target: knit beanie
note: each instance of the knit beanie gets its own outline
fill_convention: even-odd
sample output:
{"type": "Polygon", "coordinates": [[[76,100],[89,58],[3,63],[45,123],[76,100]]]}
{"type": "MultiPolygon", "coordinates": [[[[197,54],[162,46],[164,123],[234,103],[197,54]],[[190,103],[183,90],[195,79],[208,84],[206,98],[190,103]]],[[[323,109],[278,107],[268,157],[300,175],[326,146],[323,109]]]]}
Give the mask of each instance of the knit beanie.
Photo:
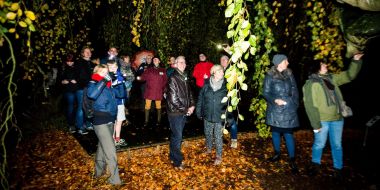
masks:
{"type": "Polygon", "coordinates": [[[274,56],[272,60],[272,63],[275,65],[277,65],[281,63],[283,61],[287,59],[287,56],[283,54],[278,54],[274,55],[274,56]]]}

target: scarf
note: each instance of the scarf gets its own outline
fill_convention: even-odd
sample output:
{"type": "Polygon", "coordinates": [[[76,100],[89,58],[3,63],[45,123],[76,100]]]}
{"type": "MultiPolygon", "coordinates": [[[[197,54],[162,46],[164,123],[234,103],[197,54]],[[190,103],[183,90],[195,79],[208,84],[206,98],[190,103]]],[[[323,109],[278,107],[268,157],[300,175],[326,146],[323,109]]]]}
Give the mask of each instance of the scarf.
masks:
{"type": "Polygon", "coordinates": [[[326,97],[328,106],[333,105],[337,105],[339,108],[339,98],[335,90],[335,85],[331,82],[331,78],[327,75],[326,75],[313,74],[309,76],[309,79],[319,82],[322,86],[324,90],[326,97]]]}
{"type": "Polygon", "coordinates": [[[220,89],[221,89],[223,83],[223,79],[217,80],[219,81],[216,81],[213,75],[210,79],[210,85],[212,88],[214,92],[220,89]]]}
{"type": "MultiPolygon", "coordinates": [[[[103,80],[104,77],[99,75],[99,74],[96,73],[92,75],[91,78],[93,80],[98,82],[102,80],[103,80]]],[[[106,85],[109,89],[111,86],[111,81],[108,81],[106,84],[106,85]]]]}

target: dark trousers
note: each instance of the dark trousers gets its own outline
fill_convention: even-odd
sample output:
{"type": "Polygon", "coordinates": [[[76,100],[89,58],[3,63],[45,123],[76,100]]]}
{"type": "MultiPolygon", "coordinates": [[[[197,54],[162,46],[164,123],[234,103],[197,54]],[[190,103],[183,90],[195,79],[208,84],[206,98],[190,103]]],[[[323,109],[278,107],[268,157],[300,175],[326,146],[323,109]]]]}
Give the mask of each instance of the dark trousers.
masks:
{"type": "Polygon", "coordinates": [[[170,124],[171,133],[170,140],[170,144],[169,157],[171,161],[172,159],[174,166],[176,166],[177,167],[181,165],[183,160],[183,156],[181,151],[182,139],[182,135],[184,127],[186,122],[186,118],[182,115],[168,115],[168,119],[170,124]]]}

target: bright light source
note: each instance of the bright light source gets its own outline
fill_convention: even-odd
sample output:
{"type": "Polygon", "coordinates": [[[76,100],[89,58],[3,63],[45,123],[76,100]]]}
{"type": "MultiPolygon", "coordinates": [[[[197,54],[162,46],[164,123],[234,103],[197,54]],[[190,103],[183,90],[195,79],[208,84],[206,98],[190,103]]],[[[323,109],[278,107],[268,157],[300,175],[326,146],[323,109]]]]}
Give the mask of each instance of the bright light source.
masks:
{"type": "Polygon", "coordinates": [[[222,49],[222,45],[220,44],[218,44],[217,47],[217,49],[222,49]]]}

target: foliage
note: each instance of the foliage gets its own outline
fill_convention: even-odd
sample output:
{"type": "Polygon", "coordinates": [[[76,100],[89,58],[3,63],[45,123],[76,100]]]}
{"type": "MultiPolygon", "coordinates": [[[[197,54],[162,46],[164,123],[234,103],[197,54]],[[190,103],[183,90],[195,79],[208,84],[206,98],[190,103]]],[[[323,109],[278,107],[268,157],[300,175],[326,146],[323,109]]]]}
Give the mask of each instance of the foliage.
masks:
{"type": "Polygon", "coordinates": [[[143,0],[134,0],[133,3],[134,6],[137,7],[136,14],[135,14],[133,19],[133,23],[131,26],[132,30],[131,32],[134,37],[133,36],[132,41],[136,46],[140,47],[140,35],[142,23],[141,20],[142,14],[142,10],[144,6],[145,1],[143,0]]]}
{"type": "MultiPolygon", "coordinates": [[[[129,148],[125,151],[117,153],[120,178],[125,184],[119,187],[107,184],[107,174],[99,178],[91,178],[94,174],[94,156],[88,154],[70,133],[62,131],[53,130],[49,131],[39,132],[33,137],[24,142],[23,146],[18,147],[16,153],[12,156],[14,163],[11,169],[12,174],[11,189],[152,189],[259,189],[312,189],[343,189],[342,184],[335,184],[329,175],[333,172],[332,167],[323,167],[320,172],[325,175],[318,175],[311,178],[304,175],[292,175],[286,157],[275,163],[265,162],[272,154],[269,140],[264,141],[257,137],[257,133],[240,133],[238,149],[229,149],[226,143],[223,148],[223,163],[217,167],[213,165],[215,150],[210,156],[204,153],[205,142],[203,138],[192,140],[185,140],[182,147],[186,167],[182,171],[174,169],[168,158],[169,150],[169,145],[165,144],[142,148],[129,148]]],[[[297,142],[297,163],[302,173],[309,162],[313,135],[311,131],[297,131],[294,135],[297,142]]],[[[348,161],[345,170],[349,174],[344,185],[353,189],[361,189],[367,186],[367,182],[363,175],[363,171],[355,168],[356,164],[348,161]]],[[[351,136],[346,129],[343,136],[346,142],[358,143],[362,141],[363,131],[351,131],[351,136]]],[[[352,154],[346,154],[345,159],[352,160],[352,154]]],[[[327,159],[325,164],[332,165],[331,159],[327,159]]],[[[281,148],[285,149],[284,142],[281,148]]]]}
{"type": "MultiPolygon", "coordinates": [[[[226,80],[227,78],[227,88],[228,92],[227,96],[223,98],[222,102],[228,102],[228,106],[226,112],[232,112],[233,110],[237,110],[239,115],[238,116],[239,120],[244,120],[243,115],[239,114],[238,105],[241,99],[240,95],[239,90],[247,90],[248,85],[244,82],[246,78],[244,72],[248,71],[248,66],[243,60],[243,59],[247,60],[250,54],[255,55],[257,46],[256,41],[256,36],[251,33],[251,25],[249,21],[249,13],[246,7],[246,2],[242,0],[227,0],[227,7],[225,13],[225,18],[231,18],[230,23],[228,27],[227,38],[231,39],[233,43],[230,50],[231,58],[229,61],[231,66],[226,70],[225,75],[226,80]]],[[[226,118],[226,114],[222,114],[222,119],[226,118]]]]}
{"type": "MultiPolygon", "coordinates": [[[[254,96],[251,102],[250,111],[252,111],[256,119],[254,123],[255,123],[260,137],[267,138],[270,134],[270,128],[265,123],[265,113],[267,105],[265,100],[262,96],[263,85],[265,76],[270,64],[270,58],[269,56],[272,52],[277,50],[277,47],[273,44],[275,43],[275,39],[272,31],[268,23],[271,21],[267,19],[271,17],[272,13],[272,7],[268,4],[266,0],[263,0],[255,4],[254,9],[256,14],[254,20],[255,24],[254,25],[253,31],[257,36],[261,36],[257,40],[258,47],[257,50],[257,54],[255,57],[255,72],[252,77],[253,83],[252,85],[253,89],[256,89],[254,96]]],[[[277,9],[282,4],[273,2],[273,9],[275,9],[275,14],[277,9]]]]}
{"type": "MultiPolygon", "coordinates": [[[[9,1],[0,0],[0,49],[2,53],[0,60],[1,67],[6,71],[0,73],[1,78],[5,78],[0,81],[1,86],[7,86],[4,92],[5,96],[1,94],[0,111],[1,109],[0,118],[1,123],[0,128],[1,140],[0,177],[1,177],[0,181],[2,189],[8,189],[9,185],[7,180],[8,176],[7,169],[7,146],[5,141],[11,127],[16,127],[14,113],[14,97],[17,87],[13,80],[15,75],[17,64],[14,48],[15,41],[20,39],[20,34],[26,34],[26,45],[30,48],[30,42],[31,32],[35,31],[34,23],[36,18],[34,12],[28,10],[24,4],[16,2],[13,3],[9,1]],[[2,49],[8,48],[9,52],[2,49]]],[[[3,90],[1,90],[2,94],[3,90]]]]}
{"type": "MultiPolygon", "coordinates": [[[[102,9],[99,10],[99,12],[105,12],[105,17],[104,15],[100,16],[94,15],[96,20],[100,20],[100,28],[97,37],[97,42],[100,42],[107,46],[108,44],[107,51],[110,46],[117,47],[119,51],[119,55],[131,55],[134,49],[133,50],[134,45],[132,37],[133,31],[135,29],[132,29],[132,34],[130,31],[131,28],[130,23],[132,23],[132,18],[133,9],[131,9],[132,3],[128,1],[118,1],[116,2],[111,2],[110,4],[102,5],[102,9]]],[[[96,30],[95,25],[93,30],[96,30]]]]}
{"type": "Polygon", "coordinates": [[[84,45],[91,45],[87,40],[87,36],[90,29],[86,26],[85,19],[86,13],[89,13],[91,9],[92,1],[88,0],[84,1],[76,1],[62,0],[57,2],[55,1],[46,2],[41,0],[39,1],[34,1],[30,4],[37,13],[36,29],[39,31],[37,35],[35,35],[33,40],[35,44],[33,46],[32,56],[21,65],[25,71],[23,79],[26,80],[31,80],[37,75],[42,74],[43,78],[47,79],[47,72],[51,71],[52,68],[58,68],[61,66],[62,60],[68,53],[76,53],[84,45]]]}
{"type": "MultiPolygon", "coordinates": [[[[254,10],[255,16],[253,20],[253,27],[251,27],[251,21],[249,17],[248,8],[245,1],[239,0],[228,0],[225,15],[228,18],[232,18],[228,27],[227,37],[232,39],[233,43],[231,49],[231,66],[226,72],[228,94],[223,101],[228,102],[228,111],[236,110],[240,99],[239,89],[247,90],[248,86],[244,81],[246,77],[244,73],[248,70],[248,66],[243,60],[248,60],[250,55],[254,55],[254,71],[252,88],[258,91],[252,93],[253,98],[250,109],[256,117],[255,124],[260,136],[265,138],[269,136],[269,128],[265,123],[265,119],[266,101],[261,97],[262,91],[263,79],[270,63],[269,59],[269,55],[275,47],[273,46],[274,38],[270,28],[268,27],[267,20],[270,16],[272,12],[268,4],[264,1],[255,2],[254,10]]],[[[239,119],[244,119],[243,116],[239,114],[239,119]]]]}
{"type": "Polygon", "coordinates": [[[342,57],[345,44],[339,28],[339,20],[340,16],[339,11],[332,1],[323,1],[311,0],[306,3],[306,14],[308,18],[307,26],[311,29],[311,42],[310,49],[314,54],[314,60],[322,60],[324,57],[329,65],[329,69],[333,72],[338,71],[343,67],[343,57],[342,57]]]}
{"type": "MultiPolygon", "coordinates": [[[[187,57],[187,63],[198,63],[198,53],[203,52],[207,54],[209,60],[219,59],[218,50],[215,45],[224,41],[224,27],[224,19],[220,16],[222,13],[213,0],[198,1],[188,0],[152,0],[147,3],[142,12],[141,21],[141,39],[142,47],[151,50],[155,50],[158,55],[165,64],[170,56],[174,56],[183,55],[187,57]]],[[[192,69],[193,64],[188,64],[188,70],[192,69]]]]}

